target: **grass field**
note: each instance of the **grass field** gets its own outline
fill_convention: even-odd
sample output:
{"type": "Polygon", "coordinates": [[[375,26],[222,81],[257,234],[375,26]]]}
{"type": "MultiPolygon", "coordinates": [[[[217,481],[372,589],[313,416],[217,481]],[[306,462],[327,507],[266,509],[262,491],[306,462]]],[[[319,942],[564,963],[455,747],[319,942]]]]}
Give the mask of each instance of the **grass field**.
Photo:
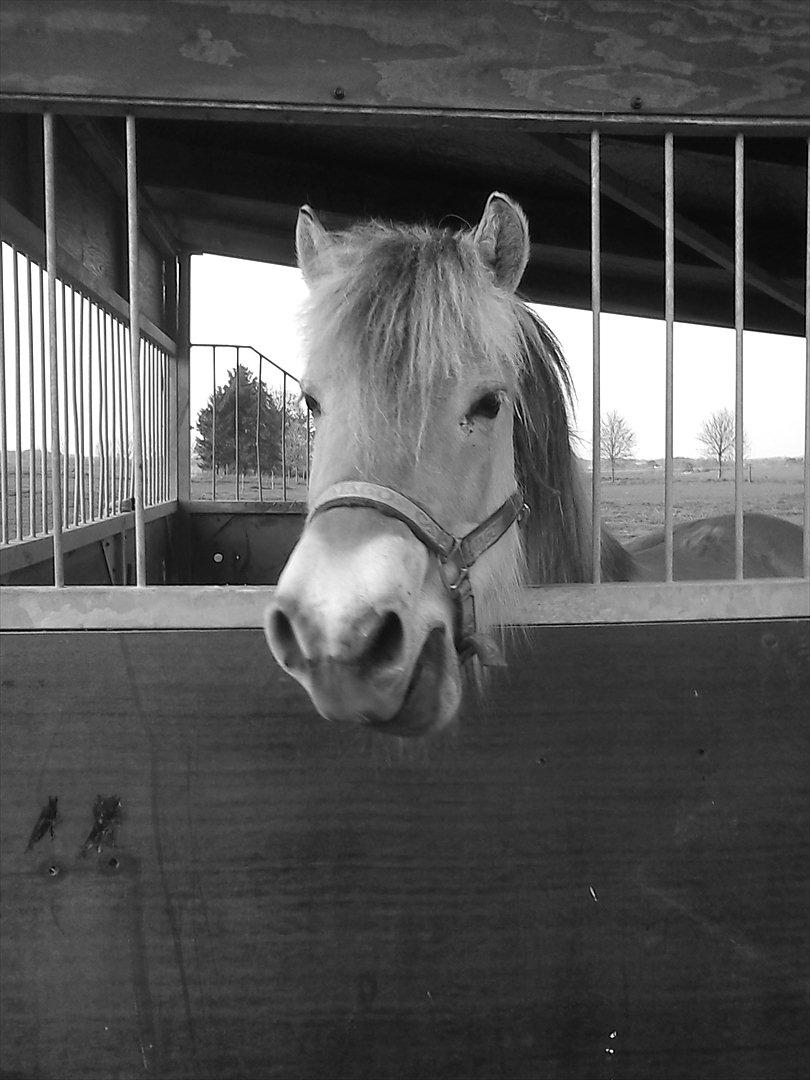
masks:
{"type": "MultiPolygon", "coordinates": [[[[664,469],[632,463],[618,468],[616,482],[612,483],[604,465],[602,488],[602,515],[605,525],[624,543],[664,525],[664,469]]],[[[751,479],[744,484],[744,506],[746,510],[768,513],[801,525],[803,510],[803,479],[801,463],[795,460],[767,459],[751,462],[751,479]]],[[[734,513],[734,488],[732,470],[725,471],[723,480],[717,480],[716,471],[707,466],[700,471],[676,472],[674,483],[675,523],[726,513],[734,513]]],[[[211,501],[211,478],[209,473],[195,476],[192,481],[191,499],[211,501]]],[[[217,501],[231,501],[236,499],[234,476],[219,476],[217,480],[217,501]]],[[[240,480],[240,499],[255,502],[259,498],[258,481],[254,475],[240,480]]],[[[264,501],[280,501],[283,495],[280,480],[277,476],[274,485],[268,476],[262,480],[264,501]]],[[[7,502],[11,539],[15,538],[14,476],[12,464],[7,502]]],[[[305,501],[306,485],[291,478],[287,486],[287,501],[305,501]]],[[[23,510],[23,536],[29,535],[27,462],[22,478],[23,510]]],[[[36,510],[37,528],[41,531],[41,516],[38,493],[36,510]]],[[[69,504],[72,509],[73,487],[72,478],[69,484],[69,504]]]]}
{"type": "MultiPolygon", "coordinates": [[[[604,523],[621,541],[626,542],[662,526],[664,521],[664,469],[637,464],[617,467],[616,483],[612,483],[603,465],[602,512],[604,523]]],[[[750,462],[751,480],[744,484],[744,509],[768,513],[801,524],[803,509],[803,479],[801,462],[777,459],[750,462]]],[[[717,480],[716,470],[707,465],[702,471],[676,472],[674,484],[675,523],[734,511],[733,468],[724,469],[724,479],[717,480]]],[[[192,480],[192,499],[211,499],[211,480],[209,472],[192,480]]],[[[235,500],[235,483],[232,475],[217,478],[217,500],[235,500]]],[[[251,476],[240,481],[240,497],[247,500],[258,499],[258,482],[251,476]]],[[[289,501],[306,500],[306,485],[289,481],[286,495],[289,501]]],[[[277,478],[274,488],[264,479],[264,498],[269,501],[282,499],[281,486],[277,478]]]]}
{"type": "MultiPolygon", "coordinates": [[[[602,516],[605,524],[620,541],[627,542],[662,526],[664,521],[664,477],[662,468],[630,466],[617,469],[616,483],[603,473],[602,492],[602,516]]],[[[751,481],[746,480],[743,490],[744,510],[771,514],[801,525],[803,514],[803,476],[801,462],[778,459],[751,461],[751,481]]],[[[674,515],[676,523],[721,514],[734,512],[733,469],[724,470],[724,478],[718,481],[716,471],[707,466],[706,470],[674,474],[674,515]]]]}

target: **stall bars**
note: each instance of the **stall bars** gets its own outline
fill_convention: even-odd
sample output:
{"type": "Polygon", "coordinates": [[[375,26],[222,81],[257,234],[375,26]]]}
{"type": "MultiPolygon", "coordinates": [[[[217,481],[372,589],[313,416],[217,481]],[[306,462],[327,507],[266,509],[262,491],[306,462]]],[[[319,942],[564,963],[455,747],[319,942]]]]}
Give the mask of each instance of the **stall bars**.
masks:
{"type": "MultiPolygon", "coordinates": [[[[778,601],[750,614],[806,614],[810,560],[810,141],[806,139],[807,163],[805,300],[804,307],[806,337],[803,586],[795,589],[798,582],[762,582],[756,591],[743,587],[743,395],[744,288],[745,280],[743,211],[744,135],[735,137],[734,274],[735,316],[735,584],[748,596],[778,601]]],[[[727,265],[723,258],[690,235],[678,235],[674,220],[673,131],[664,134],[666,386],[665,421],[665,487],[666,599],[659,603],[659,586],[644,587],[656,612],[671,610],[675,590],[697,597],[693,587],[673,584],[673,419],[674,237],[701,250],[722,265],[727,265]]],[[[601,540],[599,519],[601,470],[600,442],[597,427],[600,410],[601,235],[600,230],[601,183],[601,135],[595,128],[590,137],[591,248],[594,422],[593,455],[593,523],[594,585],[599,585],[601,540]]],[[[137,415],[142,397],[140,374],[137,361],[130,365],[130,383],[133,406],[133,485],[136,521],[137,585],[145,586],[145,541],[143,518],[145,490],[142,466],[143,433],[137,415]]],[[[128,198],[127,205],[130,245],[130,338],[138,323],[136,158],[134,117],[126,117],[128,198]]],[[[55,250],[54,237],[52,113],[44,114],[46,198],[46,232],[50,252],[55,250]]],[[[63,584],[61,561],[61,507],[55,498],[53,518],[55,585],[63,584]]],[[[55,330],[56,310],[55,268],[49,257],[48,307],[51,326],[55,330]]],[[[51,393],[59,381],[56,333],[49,334],[51,393]]],[[[752,284],[784,300],[784,294],[761,277],[752,284]]],[[[691,615],[695,618],[714,617],[701,600],[691,615]]],[[[56,429],[57,410],[52,409],[53,446],[59,447],[56,429]]],[[[59,471],[58,453],[51,456],[54,475],[59,471]]],[[[653,617],[646,602],[638,613],[653,617]]],[[[680,616],[684,617],[695,606],[687,603],[680,616]]]]}
{"type": "MultiPolygon", "coordinates": [[[[56,282],[57,407],[61,466],[59,477],[62,528],[75,527],[106,519],[132,509],[133,492],[131,369],[128,324],[83,288],[69,283],[62,275],[56,282]]],[[[47,274],[35,260],[14,243],[3,242],[0,264],[0,526],[0,543],[8,545],[53,534],[53,518],[50,422],[54,404],[47,365],[49,343],[44,298],[47,274]]],[[[140,393],[145,453],[145,506],[152,506],[172,498],[168,437],[170,357],[164,348],[143,335],[141,345],[144,374],[140,393]]]]}

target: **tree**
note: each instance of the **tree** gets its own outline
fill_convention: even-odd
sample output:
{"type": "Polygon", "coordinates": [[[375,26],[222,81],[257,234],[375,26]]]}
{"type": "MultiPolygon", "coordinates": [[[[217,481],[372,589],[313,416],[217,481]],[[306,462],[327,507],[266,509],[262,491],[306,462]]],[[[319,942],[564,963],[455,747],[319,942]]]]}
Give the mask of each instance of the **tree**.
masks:
{"type": "Polygon", "coordinates": [[[617,460],[630,456],[635,445],[636,437],[626,420],[615,410],[607,413],[606,417],[601,420],[600,443],[602,458],[609,461],[611,466],[611,480],[615,483],[615,469],[617,460]]]}
{"type": "Polygon", "coordinates": [[[263,382],[259,384],[258,379],[244,366],[238,365],[227,373],[227,381],[217,388],[197,417],[198,437],[195,444],[195,455],[201,468],[227,472],[236,471],[237,457],[236,425],[238,412],[238,473],[257,472],[259,462],[263,471],[270,471],[280,460],[281,417],[279,408],[263,382]],[[259,411],[258,443],[259,455],[257,460],[257,407],[259,411]],[[214,433],[214,407],[216,411],[216,432],[214,433]]]}
{"type": "MultiPolygon", "coordinates": [[[[290,478],[294,475],[296,483],[302,478],[307,478],[307,445],[309,434],[307,412],[298,395],[288,394],[287,398],[285,418],[285,444],[287,473],[290,478]]],[[[277,390],[272,396],[278,410],[282,411],[282,394],[277,390]]]]}
{"type": "MultiPolygon", "coordinates": [[[[718,479],[722,479],[722,471],[724,462],[732,455],[735,445],[735,420],[734,415],[728,408],[723,408],[710,416],[704,423],[697,435],[697,442],[705,448],[709,457],[717,461],[718,473],[718,479]]],[[[749,450],[747,438],[744,434],[743,441],[744,456],[748,456],[749,450]]]]}

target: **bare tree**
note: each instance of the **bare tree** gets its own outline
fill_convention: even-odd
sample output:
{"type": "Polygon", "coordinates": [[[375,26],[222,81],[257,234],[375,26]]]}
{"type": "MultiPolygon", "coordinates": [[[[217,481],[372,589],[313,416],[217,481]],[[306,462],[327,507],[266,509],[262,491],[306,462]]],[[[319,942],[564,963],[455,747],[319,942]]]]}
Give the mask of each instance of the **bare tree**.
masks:
{"type": "MultiPolygon", "coordinates": [[[[733,413],[726,407],[712,414],[705,422],[696,436],[698,443],[704,447],[710,457],[717,462],[718,472],[718,479],[722,479],[723,465],[733,453],[735,444],[735,419],[733,413]]],[[[744,437],[744,453],[748,454],[747,441],[744,437]]]]}
{"type": "Polygon", "coordinates": [[[606,417],[601,420],[600,444],[602,458],[609,461],[611,466],[611,481],[615,483],[615,470],[617,460],[630,456],[636,443],[636,436],[625,419],[615,410],[607,413],[606,417]]]}

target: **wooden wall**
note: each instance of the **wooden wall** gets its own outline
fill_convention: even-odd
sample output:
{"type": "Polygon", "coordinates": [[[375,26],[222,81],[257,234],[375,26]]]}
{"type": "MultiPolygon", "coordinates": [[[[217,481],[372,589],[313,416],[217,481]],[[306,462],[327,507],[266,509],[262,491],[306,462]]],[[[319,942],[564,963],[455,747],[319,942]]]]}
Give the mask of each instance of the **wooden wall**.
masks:
{"type": "Polygon", "coordinates": [[[57,97],[264,105],[292,104],[594,113],[661,113],[673,115],[801,117],[807,115],[808,77],[803,61],[810,45],[810,29],[802,0],[716,2],[564,0],[438,0],[416,4],[400,0],[310,0],[239,5],[221,0],[110,5],[106,0],[5,0],[0,18],[5,55],[0,86],[6,94],[57,97]]]}
{"type": "MultiPolygon", "coordinates": [[[[87,289],[107,287],[128,302],[126,206],[123,196],[79,141],[69,123],[57,119],[55,168],[56,184],[55,205],[60,272],[66,273],[68,280],[87,289]],[[76,281],[71,270],[75,266],[82,278],[76,281]]],[[[1,232],[4,240],[19,245],[22,250],[44,265],[44,188],[42,156],[42,120],[17,113],[0,113],[0,148],[3,165],[0,171],[0,197],[13,211],[4,211],[1,232]],[[15,226],[15,210],[37,231],[34,243],[15,226]]],[[[158,247],[142,228],[140,238],[141,313],[170,337],[174,337],[174,304],[166,294],[166,282],[172,279],[172,254],[158,247]]],[[[118,178],[123,184],[123,157],[118,178]]]]}
{"type": "Polygon", "coordinates": [[[273,666],[259,632],[8,634],[2,647],[2,1067],[6,1076],[93,1080],[119,1076],[281,1078],[566,1078],[803,1078],[808,1075],[808,794],[810,763],[807,715],[810,626],[791,622],[531,629],[523,660],[495,679],[487,706],[466,708],[458,733],[423,747],[375,742],[317,719],[300,689],[273,666]],[[98,793],[124,800],[117,848],[80,857],[98,793]],[[61,812],[54,836],[24,850],[40,809],[55,794],[61,812]]]}

